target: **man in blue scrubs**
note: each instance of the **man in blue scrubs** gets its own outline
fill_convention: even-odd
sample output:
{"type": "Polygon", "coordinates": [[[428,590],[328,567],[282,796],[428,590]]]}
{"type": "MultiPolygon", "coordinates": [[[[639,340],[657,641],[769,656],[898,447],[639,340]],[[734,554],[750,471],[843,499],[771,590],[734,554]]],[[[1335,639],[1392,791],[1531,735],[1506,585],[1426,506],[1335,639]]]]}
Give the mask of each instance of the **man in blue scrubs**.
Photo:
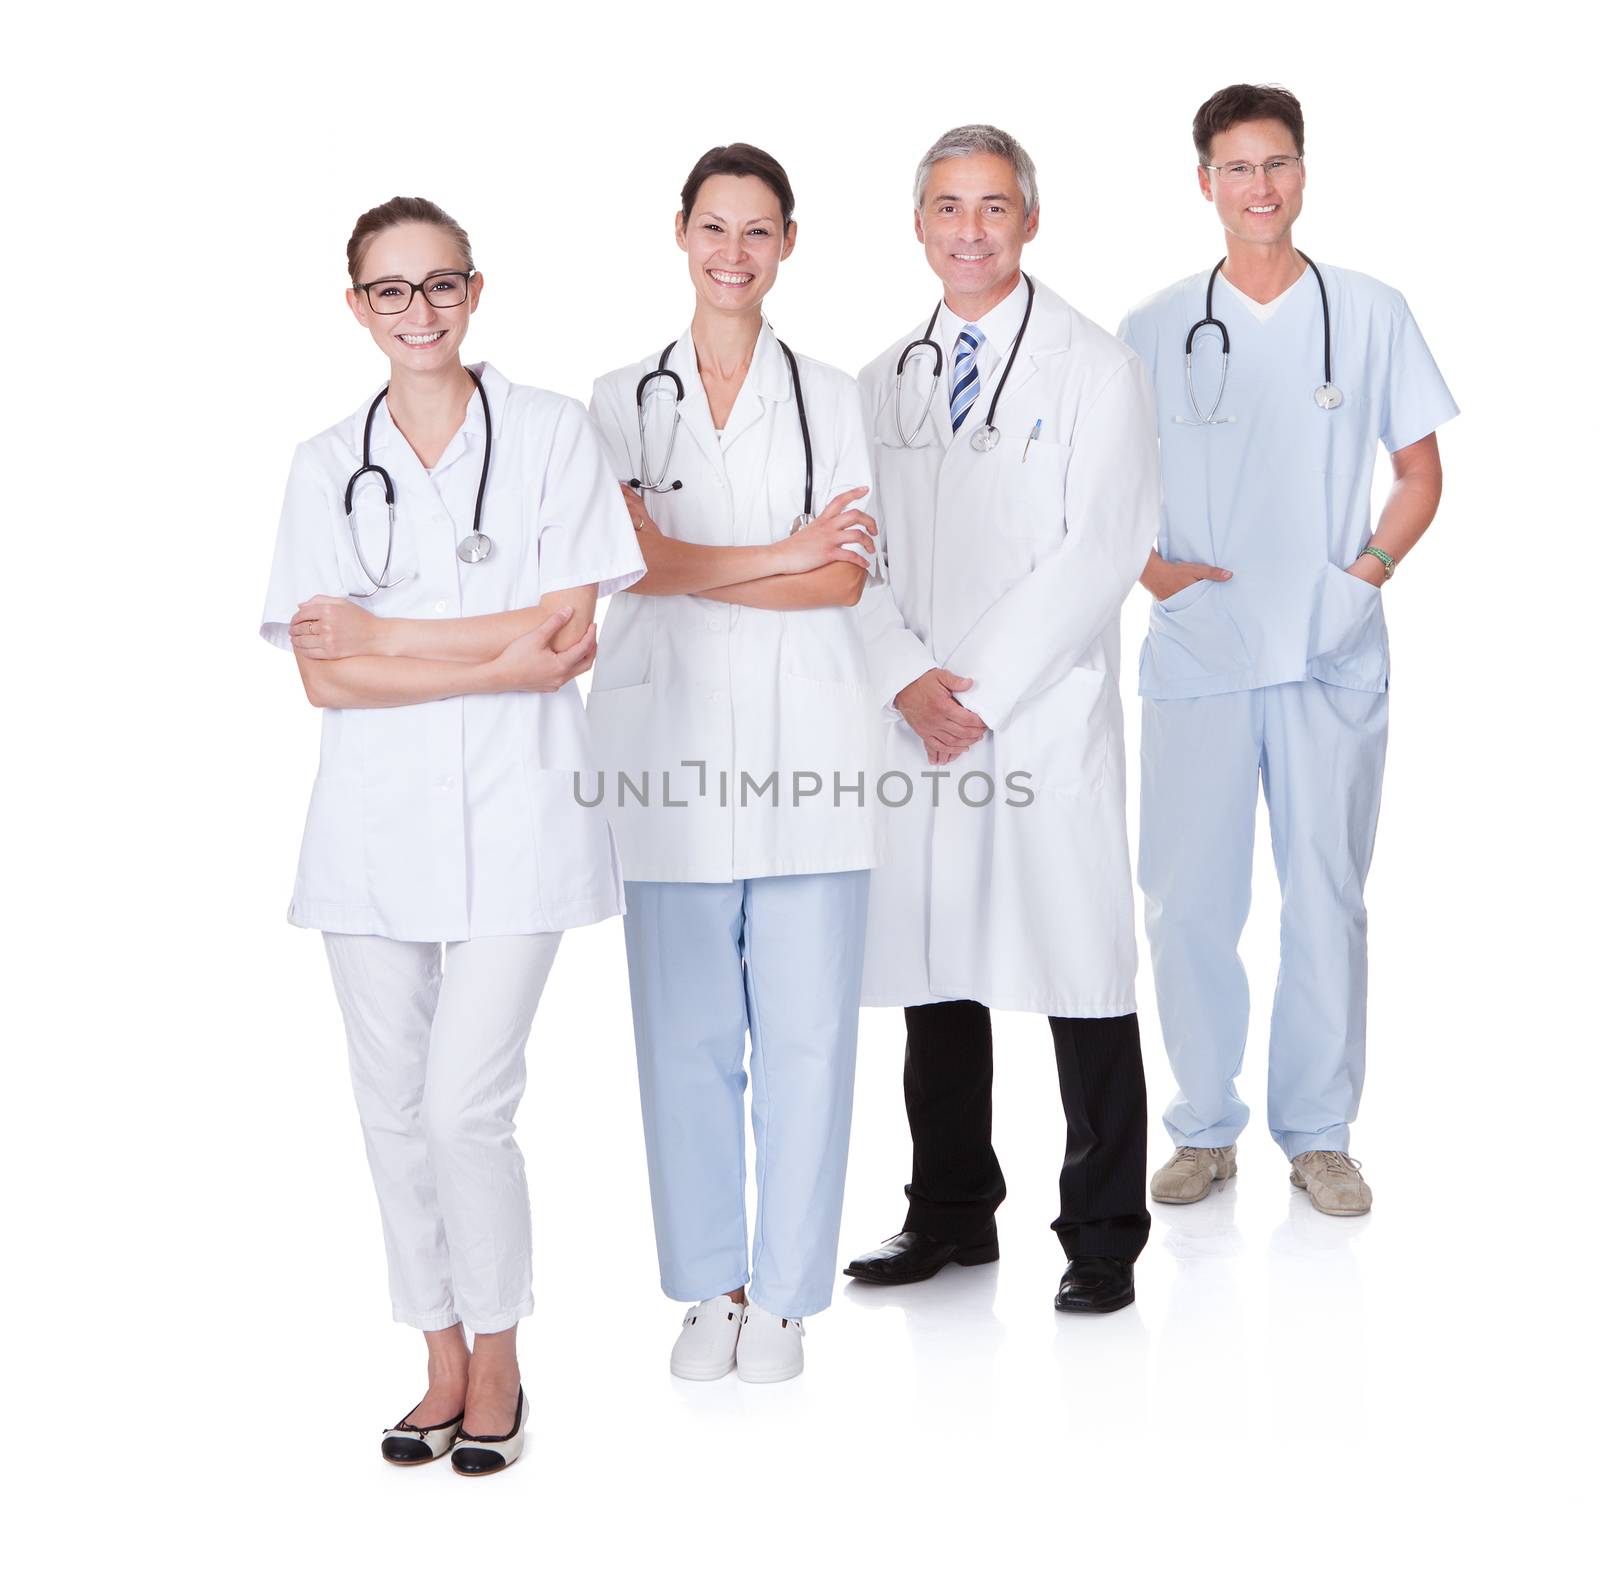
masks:
{"type": "Polygon", "coordinates": [[[1150,1183],[1156,1201],[1193,1203],[1236,1172],[1235,1145],[1249,1113],[1234,1089],[1248,1029],[1248,988],[1237,947],[1248,910],[1258,784],[1265,794],[1282,897],[1280,972],[1272,1010],[1267,1113],[1271,1134],[1291,1162],[1291,1179],[1324,1214],[1365,1214],[1373,1195],[1347,1151],[1364,1075],[1367,966],[1363,889],[1374,844],[1387,732],[1388,647],[1382,608],[1384,586],[1435,517],[1442,487],[1436,429],[1458,412],[1401,294],[1366,275],[1310,262],[1291,238],[1306,190],[1303,111],[1287,90],[1238,84],[1213,95],[1194,117],[1199,186],[1224,227],[1226,257],[1131,311],[1120,333],[1149,366],[1156,388],[1164,489],[1159,540],[1141,580],[1155,598],[1140,665],[1143,718],[1140,870],[1162,1032],[1179,1090],[1163,1119],[1177,1150],[1150,1183]],[[1394,478],[1374,532],[1369,503],[1378,441],[1389,451],[1394,478]]]}

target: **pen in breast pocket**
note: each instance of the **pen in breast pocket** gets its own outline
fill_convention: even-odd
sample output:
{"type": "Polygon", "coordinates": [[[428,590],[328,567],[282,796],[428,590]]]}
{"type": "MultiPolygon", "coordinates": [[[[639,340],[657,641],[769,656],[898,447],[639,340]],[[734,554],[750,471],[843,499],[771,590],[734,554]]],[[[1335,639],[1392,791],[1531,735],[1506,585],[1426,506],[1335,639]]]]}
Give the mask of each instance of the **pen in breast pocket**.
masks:
{"type": "Polygon", "coordinates": [[[1042,419],[1036,419],[1034,426],[1025,441],[1024,450],[1021,461],[1025,462],[1027,457],[1029,448],[1034,441],[1039,438],[1042,428],[1042,419]]]}

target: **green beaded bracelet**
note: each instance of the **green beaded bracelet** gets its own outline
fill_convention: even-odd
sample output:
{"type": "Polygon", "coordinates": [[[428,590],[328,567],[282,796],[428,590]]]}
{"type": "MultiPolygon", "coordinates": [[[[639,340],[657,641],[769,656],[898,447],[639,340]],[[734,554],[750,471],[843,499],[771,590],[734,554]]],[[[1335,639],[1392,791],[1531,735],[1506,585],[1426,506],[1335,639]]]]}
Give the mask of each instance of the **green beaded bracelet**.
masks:
{"type": "Polygon", "coordinates": [[[1385,581],[1393,578],[1395,571],[1395,562],[1392,556],[1376,546],[1369,545],[1359,554],[1372,556],[1379,560],[1384,569],[1385,581]]]}

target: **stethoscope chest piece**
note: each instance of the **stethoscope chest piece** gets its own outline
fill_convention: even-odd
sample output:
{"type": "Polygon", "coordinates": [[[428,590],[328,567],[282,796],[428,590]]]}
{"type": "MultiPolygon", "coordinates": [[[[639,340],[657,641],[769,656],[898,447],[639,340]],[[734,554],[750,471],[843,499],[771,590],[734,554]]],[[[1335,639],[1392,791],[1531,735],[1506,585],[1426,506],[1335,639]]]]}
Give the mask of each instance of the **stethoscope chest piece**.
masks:
{"type": "Polygon", "coordinates": [[[1000,432],[994,425],[982,424],[971,438],[971,446],[975,452],[984,453],[991,451],[1000,443],[1000,432]]]}
{"type": "MultiPolygon", "coordinates": [[[[363,434],[362,465],[349,479],[345,494],[345,511],[358,564],[373,587],[368,592],[351,594],[352,599],[372,597],[378,590],[396,587],[406,578],[391,579],[388,574],[393,552],[396,516],[395,486],[387,470],[372,461],[371,441],[375,414],[389,393],[387,385],[373,400],[367,412],[363,434]],[[387,510],[388,533],[384,566],[374,575],[363,553],[354,513],[354,493],[357,483],[369,473],[382,482],[387,510]]],[[[472,532],[458,544],[456,554],[463,563],[478,563],[489,557],[493,548],[492,542],[480,529],[493,437],[489,401],[480,377],[469,367],[464,367],[473,383],[482,407],[484,424],[483,455],[475,504],[472,532]]]]}
{"type": "Polygon", "coordinates": [[[798,533],[801,529],[815,521],[810,513],[802,512],[796,516],[789,531],[791,535],[798,533]]]}
{"type": "MultiPolygon", "coordinates": [[[[1233,423],[1234,417],[1217,418],[1225,388],[1231,347],[1226,326],[1214,316],[1213,293],[1216,279],[1226,260],[1225,256],[1213,268],[1207,283],[1205,297],[1205,316],[1190,327],[1185,343],[1184,368],[1187,395],[1197,423],[1205,427],[1233,423]],[[1202,413],[1196,397],[1193,373],[1193,353],[1196,336],[1206,327],[1215,328],[1221,338],[1221,374],[1216,397],[1209,411],[1202,413]]],[[[1320,409],[1329,411],[1339,408],[1345,400],[1341,391],[1331,380],[1331,318],[1325,281],[1315,262],[1303,252],[1298,252],[1314,276],[1318,289],[1322,314],[1324,382],[1313,389],[1313,400],[1320,409]]],[[[1180,415],[1174,415],[1176,423],[1190,423],[1180,415]]]]}

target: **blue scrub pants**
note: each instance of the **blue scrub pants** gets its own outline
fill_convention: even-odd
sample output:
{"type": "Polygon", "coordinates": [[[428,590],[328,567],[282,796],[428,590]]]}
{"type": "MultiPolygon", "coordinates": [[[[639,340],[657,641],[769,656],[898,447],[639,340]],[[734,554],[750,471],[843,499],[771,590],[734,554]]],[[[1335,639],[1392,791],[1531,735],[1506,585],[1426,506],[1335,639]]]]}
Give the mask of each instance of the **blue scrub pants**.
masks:
{"type": "Polygon", "coordinates": [[[624,919],[647,1156],[662,1289],[670,1299],[695,1303],[748,1284],[750,1300],[779,1316],[804,1317],[828,1307],[834,1286],[853,1094],[869,872],[861,870],[713,883],[628,882],[624,919]],[[744,1195],[745,1039],[748,1030],[757,1195],[753,1246],[749,1244],[744,1195]]]}
{"type": "Polygon", "coordinates": [[[1364,1078],[1367,965],[1364,885],[1373,850],[1387,737],[1388,695],[1306,681],[1192,699],[1143,700],[1140,876],[1160,1020],[1178,1092],[1164,1116],[1165,1127],[1177,1146],[1222,1147],[1235,1143],[1249,1116],[1235,1089],[1248,1029],[1248,985],[1237,947],[1249,908],[1258,775],[1265,795],[1282,898],[1279,974],[1272,1012],[1267,1098],[1270,1133],[1290,1159],[1311,1149],[1346,1150],[1364,1078]]]}

